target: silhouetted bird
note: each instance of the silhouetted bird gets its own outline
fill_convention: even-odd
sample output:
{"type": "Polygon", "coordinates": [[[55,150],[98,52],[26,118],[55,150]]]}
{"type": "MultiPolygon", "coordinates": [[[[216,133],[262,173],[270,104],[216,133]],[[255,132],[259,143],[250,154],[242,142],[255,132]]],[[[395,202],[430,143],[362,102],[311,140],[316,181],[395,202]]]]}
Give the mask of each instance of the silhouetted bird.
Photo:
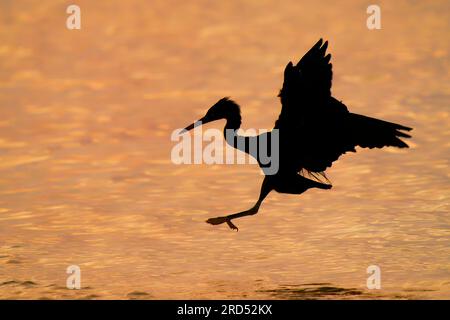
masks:
{"type": "MultiPolygon", "coordinates": [[[[323,183],[320,176],[327,180],[324,171],[345,152],[356,152],[355,147],[372,148],[381,148],[387,146],[402,148],[409,146],[399,138],[411,138],[401,130],[411,131],[409,127],[349,112],[345,105],[331,96],[332,70],[331,55],[326,53],[328,43],[320,39],[301,59],[296,65],[289,61],[284,72],[284,83],[279,95],[283,107],[274,128],[279,130],[279,171],[273,175],[265,174],[259,198],[254,206],[248,210],[230,215],[208,219],[208,223],[216,225],[226,222],[231,229],[238,229],[230,220],[256,214],[263,200],[273,190],[281,193],[300,194],[311,188],[330,189],[333,185],[323,183]],[[314,178],[308,180],[305,175],[314,178]]],[[[226,137],[227,143],[255,157],[263,171],[268,167],[260,161],[258,154],[247,147],[253,138],[263,142],[262,136],[270,143],[271,132],[252,137],[238,135],[237,131],[241,124],[240,106],[228,98],[223,98],[211,107],[203,118],[185,128],[183,132],[190,130],[198,125],[221,119],[227,119],[225,129],[231,129],[232,135],[226,137]]]]}

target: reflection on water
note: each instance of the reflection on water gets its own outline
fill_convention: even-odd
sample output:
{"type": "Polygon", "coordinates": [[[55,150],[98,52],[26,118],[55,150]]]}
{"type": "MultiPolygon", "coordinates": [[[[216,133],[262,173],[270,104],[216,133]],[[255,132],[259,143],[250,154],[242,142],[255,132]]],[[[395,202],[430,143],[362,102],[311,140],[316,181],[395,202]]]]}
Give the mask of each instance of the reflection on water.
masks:
{"type": "Polygon", "coordinates": [[[317,299],[330,298],[334,299],[341,298],[348,296],[352,296],[359,299],[361,298],[360,295],[362,295],[362,291],[355,289],[348,289],[336,287],[333,286],[329,283],[318,283],[314,284],[305,284],[297,286],[293,285],[280,286],[280,288],[269,290],[265,290],[261,292],[269,293],[273,298],[284,299],[317,299]]]}
{"type": "Polygon", "coordinates": [[[365,5],[357,1],[347,1],[337,6],[310,1],[273,2],[269,1],[204,2],[135,1],[77,1],[82,11],[82,31],[70,31],[65,28],[65,1],[42,1],[38,3],[1,1],[0,8],[0,297],[52,299],[271,298],[283,299],[450,298],[449,110],[449,36],[449,1],[415,2],[382,2],[382,31],[367,31],[365,5]],[[262,178],[255,166],[177,166],[170,163],[171,131],[194,121],[218,98],[229,95],[242,105],[243,128],[271,128],[280,110],[276,95],[281,85],[283,68],[289,59],[296,59],[321,37],[329,38],[334,70],[333,93],[354,111],[414,127],[410,150],[364,150],[355,155],[346,155],[328,172],[335,187],[330,191],[312,190],[300,196],[271,194],[257,215],[239,221],[240,232],[232,232],[225,226],[213,227],[203,222],[208,218],[248,208],[256,200],[262,178]],[[74,264],[81,267],[82,291],[66,290],[66,267],[74,264]],[[367,266],[380,265],[382,276],[382,290],[366,290],[367,266]]]}

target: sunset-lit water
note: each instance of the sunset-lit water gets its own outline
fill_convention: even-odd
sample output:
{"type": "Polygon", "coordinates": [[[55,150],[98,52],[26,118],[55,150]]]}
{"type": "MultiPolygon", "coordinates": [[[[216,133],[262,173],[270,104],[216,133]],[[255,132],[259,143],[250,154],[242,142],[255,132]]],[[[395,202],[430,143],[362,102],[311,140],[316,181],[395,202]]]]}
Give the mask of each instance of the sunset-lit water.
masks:
{"type": "MultiPolygon", "coordinates": [[[[307,1],[77,1],[82,13],[82,30],[68,31],[65,26],[67,1],[4,1],[0,3],[0,298],[51,299],[78,298],[118,299],[231,298],[450,298],[450,130],[449,1],[378,1],[382,11],[382,30],[369,31],[366,26],[366,1],[325,2],[307,1]],[[334,187],[331,191],[311,190],[300,196],[271,193],[256,216],[235,220],[241,231],[233,233],[226,225],[212,226],[203,222],[208,218],[248,209],[258,197],[262,177],[255,165],[173,165],[170,160],[172,131],[196,120],[218,99],[229,95],[242,106],[243,128],[272,128],[281,108],[277,96],[286,62],[300,58],[321,36],[329,40],[334,73],[332,93],[353,111],[414,127],[410,149],[359,150],[357,154],[344,155],[328,172],[334,187]],[[66,290],[67,266],[79,265],[82,273],[82,290],[66,290]],[[366,289],[366,267],[377,264],[381,269],[381,290],[366,289]]],[[[224,121],[205,126],[222,128],[224,121]]]]}

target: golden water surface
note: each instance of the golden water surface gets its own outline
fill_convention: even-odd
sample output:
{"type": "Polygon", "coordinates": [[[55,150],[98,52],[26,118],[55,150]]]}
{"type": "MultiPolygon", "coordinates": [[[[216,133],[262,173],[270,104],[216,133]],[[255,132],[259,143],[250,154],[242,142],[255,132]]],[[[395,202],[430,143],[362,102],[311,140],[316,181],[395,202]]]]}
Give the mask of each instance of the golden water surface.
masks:
{"type": "MultiPolygon", "coordinates": [[[[76,1],[81,9],[81,30],[66,29],[68,1],[1,1],[0,6],[0,298],[69,299],[278,298],[450,298],[450,116],[449,109],[450,85],[450,3],[446,1],[377,1],[381,8],[382,30],[367,30],[367,1],[167,1],[76,1]],[[414,127],[410,149],[359,150],[357,154],[344,155],[328,172],[334,187],[331,191],[311,190],[300,196],[271,193],[256,216],[236,220],[240,232],[232,232],[226,225],[212,226],[204,222],[207,218],[248,209],[258,197],[262,177],[255,165],[175,165],[170,161],[172,131],[196,120],[218,99],[229,95],[242,106],[243,128],[271,128],[281,109],[276,95],[281,85],[284,67],[289,60],[296,60],[321,37],[329,40],[334,72],[333,94],[353,111],[414,127]],[[366,268],[372,264],[381,267],[381,290],[366,289],[366,268]],[[66,267],[77,264],[81,269],[81,290],[66,289],[66,267]]],[[[208,124],[207,128],[222,128],[224,121],[208,124]]]]}

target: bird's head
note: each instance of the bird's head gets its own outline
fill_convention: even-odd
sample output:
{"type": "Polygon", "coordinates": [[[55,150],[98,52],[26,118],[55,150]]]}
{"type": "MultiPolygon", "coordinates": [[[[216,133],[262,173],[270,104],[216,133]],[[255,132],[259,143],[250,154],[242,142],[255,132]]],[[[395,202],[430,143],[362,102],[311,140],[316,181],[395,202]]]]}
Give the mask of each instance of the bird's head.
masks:
{"type": "Polygon", "coordinates": [[[238,105],[232,100],[227,97],[221,99],[212,106],[207,112],[205,116],[183,129],[181,133],[186,132],[200,125],[210,122],[222,119],[230,119],[230,117],[234,117],[238,116],[240,122],[240,109],[238,105]]]}

